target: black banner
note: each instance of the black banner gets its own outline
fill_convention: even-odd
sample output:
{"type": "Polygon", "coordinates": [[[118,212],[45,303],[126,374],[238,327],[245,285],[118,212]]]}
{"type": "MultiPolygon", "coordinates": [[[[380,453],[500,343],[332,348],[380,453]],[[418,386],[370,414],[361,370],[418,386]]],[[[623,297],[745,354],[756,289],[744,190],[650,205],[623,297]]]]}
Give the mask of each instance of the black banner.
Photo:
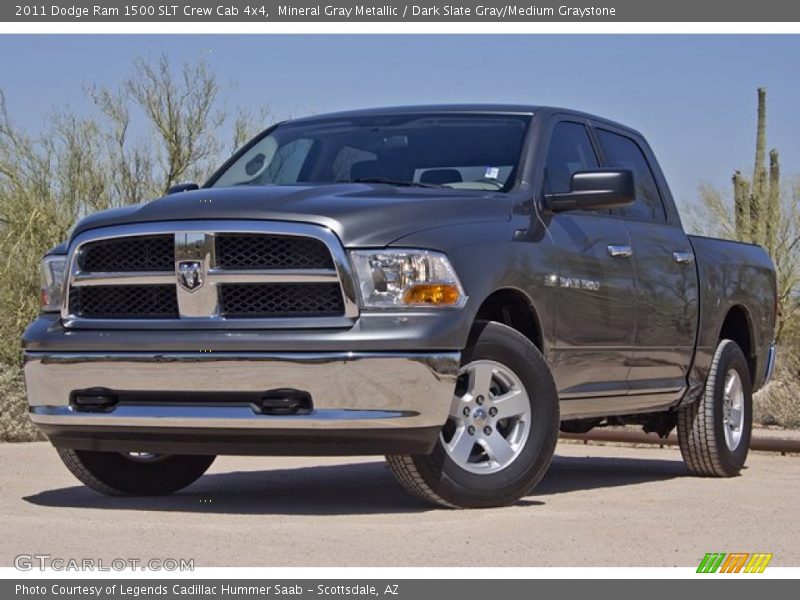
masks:
{"type": "Polygon", "coordinates": [[[651,581],[627,580],[524,580],[520,579],[388,580],[383,579],[279,580],[229,580],[223,579],[201,580],[168,580],[164,579],[142,580],[83,580],[73,579],[51,580],[5,580],[0,583],[0,596],[8,600],[249,600],[287,598],[302,600],[323,598],[334,599],[380,598],[384,600],[420,600],[426,598],[458,598],[462,600],[485,600],[489,598],[530,598],[591,597],[638,598],[645,596],[650,600],[673,600],[677,595],[722,594],[731,600],[768,594],[793,596],[791,581],[772,579],[758,580],[710,575],[699,579],[651,581]]]}
{"type": "Polygon", "coordinates": [[[123,0],[58,0],[46,2],[3,2],[0,6],[0,22],[268,22],[560,22],[800,22],[800,3],[783,0],[763,0],[756,2],[741,0],[718,1],[674,0],[654,2],[640,0],[554,1],[543,0],[532,2],[472,1],[406,3],[389,1],[372,3],[343,0],[328,3],[303,0],[176,0],[127,2],[123,0]]]}

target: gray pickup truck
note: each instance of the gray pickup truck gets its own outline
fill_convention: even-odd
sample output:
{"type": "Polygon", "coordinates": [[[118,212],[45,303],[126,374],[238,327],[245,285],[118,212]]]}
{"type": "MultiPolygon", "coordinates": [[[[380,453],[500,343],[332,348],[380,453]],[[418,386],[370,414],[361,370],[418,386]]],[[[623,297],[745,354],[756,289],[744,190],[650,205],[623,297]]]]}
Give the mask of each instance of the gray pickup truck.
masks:
{"type": "Polygon", "coordinates": [[[166,494],[187,486],[203,474],[218,454],[293,455],[383,454],[403,487],[430,502],[450,508],[506,505],[531,492],[551,462],[559,431],[584,431],[603,425],[638,424],[665,437],[676,425],[684,460],[692,474],[721,477],[738,475],[747,457],[752,421],[752,393],[768,381],[775,359],[776,281],[770,257],[758,246],[687,235],[654,154],[640,133],[608,120],[568,110],[528,106],[456,105],[365,110],[295,119],[269,128],[237,152],[202,187],[183,183],[162,199],[90,215],[76,225],[69,240],[43,257],[42,313],[24,334],[26,384],[32,419],[48,437],[69,469],[87,486],[107,494],[166,494]]]}

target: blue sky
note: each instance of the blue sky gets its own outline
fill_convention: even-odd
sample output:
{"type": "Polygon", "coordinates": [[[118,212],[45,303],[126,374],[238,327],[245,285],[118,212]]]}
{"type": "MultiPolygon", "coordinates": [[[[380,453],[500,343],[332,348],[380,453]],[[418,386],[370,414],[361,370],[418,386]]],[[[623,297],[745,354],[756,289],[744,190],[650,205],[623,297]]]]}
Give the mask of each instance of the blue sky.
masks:
{"type": "Polygon", "coordinates": [[[13,120],[32,129],[40,127],[54,106],[89,110],[81,91],[85,82],[115,85],[129,72],[132,57],[167,53],[175,63],[205,56],[225,84],[225,101],[232,106],[270,104],[276,117],[351,108],[414,103],[461,102],[508,102],[567,106],[615,119],[639,129],[649,138],[677,197],[683,203],[693,203],[701,180],[727,188],[733,169],[752,170],[757,85],[768,87],[768,144],[781,150],[783,173],[800,173],[800,36],[609,36],[604,35],[384,36],[277,36],[273,35],[203,36],[39,36],[3,36],[0,40],[0,87],[5,93],[13,120]]]}

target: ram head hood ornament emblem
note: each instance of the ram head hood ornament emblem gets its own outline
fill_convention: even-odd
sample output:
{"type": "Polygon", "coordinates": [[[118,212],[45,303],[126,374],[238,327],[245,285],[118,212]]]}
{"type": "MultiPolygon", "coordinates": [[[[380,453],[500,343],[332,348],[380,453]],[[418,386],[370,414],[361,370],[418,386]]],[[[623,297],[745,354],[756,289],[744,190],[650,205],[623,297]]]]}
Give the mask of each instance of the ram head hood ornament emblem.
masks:
{"type": "Polygon", "coordinates": [[[190,292],[194,291],[200,288],[204,282],[202,261],[179,261],[177,272],[178,282],[181,287],[190,292]]]}

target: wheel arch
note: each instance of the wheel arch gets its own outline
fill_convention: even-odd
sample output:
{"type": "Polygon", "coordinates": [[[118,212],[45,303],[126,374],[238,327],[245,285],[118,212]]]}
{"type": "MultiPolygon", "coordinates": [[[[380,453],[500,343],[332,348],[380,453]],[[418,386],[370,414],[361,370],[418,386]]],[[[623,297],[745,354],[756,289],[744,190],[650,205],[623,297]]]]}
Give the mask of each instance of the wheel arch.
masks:
{"type": "Polygon", "coordinates": [[[756,377],[756,359],[754,349],[754,330],[751,316],[746,307],[740,304],[736,304],[729,308],[719,330],[718,341],[725,339],[729,339],[737,343],[744,354],[748,364],[752,384],[755,385],[756,377]]]}
{"type": "Polygon", "coordinates": [[[544,353],[544,339],[541,321],[533,301],[528,294],[518,288],[512,287],[503,287],[495,290],[484,298],[475,316],[474,321],[495,321],[506,325],[514,329],[526,337],[538,348],[540,352],[544,353]]]}

